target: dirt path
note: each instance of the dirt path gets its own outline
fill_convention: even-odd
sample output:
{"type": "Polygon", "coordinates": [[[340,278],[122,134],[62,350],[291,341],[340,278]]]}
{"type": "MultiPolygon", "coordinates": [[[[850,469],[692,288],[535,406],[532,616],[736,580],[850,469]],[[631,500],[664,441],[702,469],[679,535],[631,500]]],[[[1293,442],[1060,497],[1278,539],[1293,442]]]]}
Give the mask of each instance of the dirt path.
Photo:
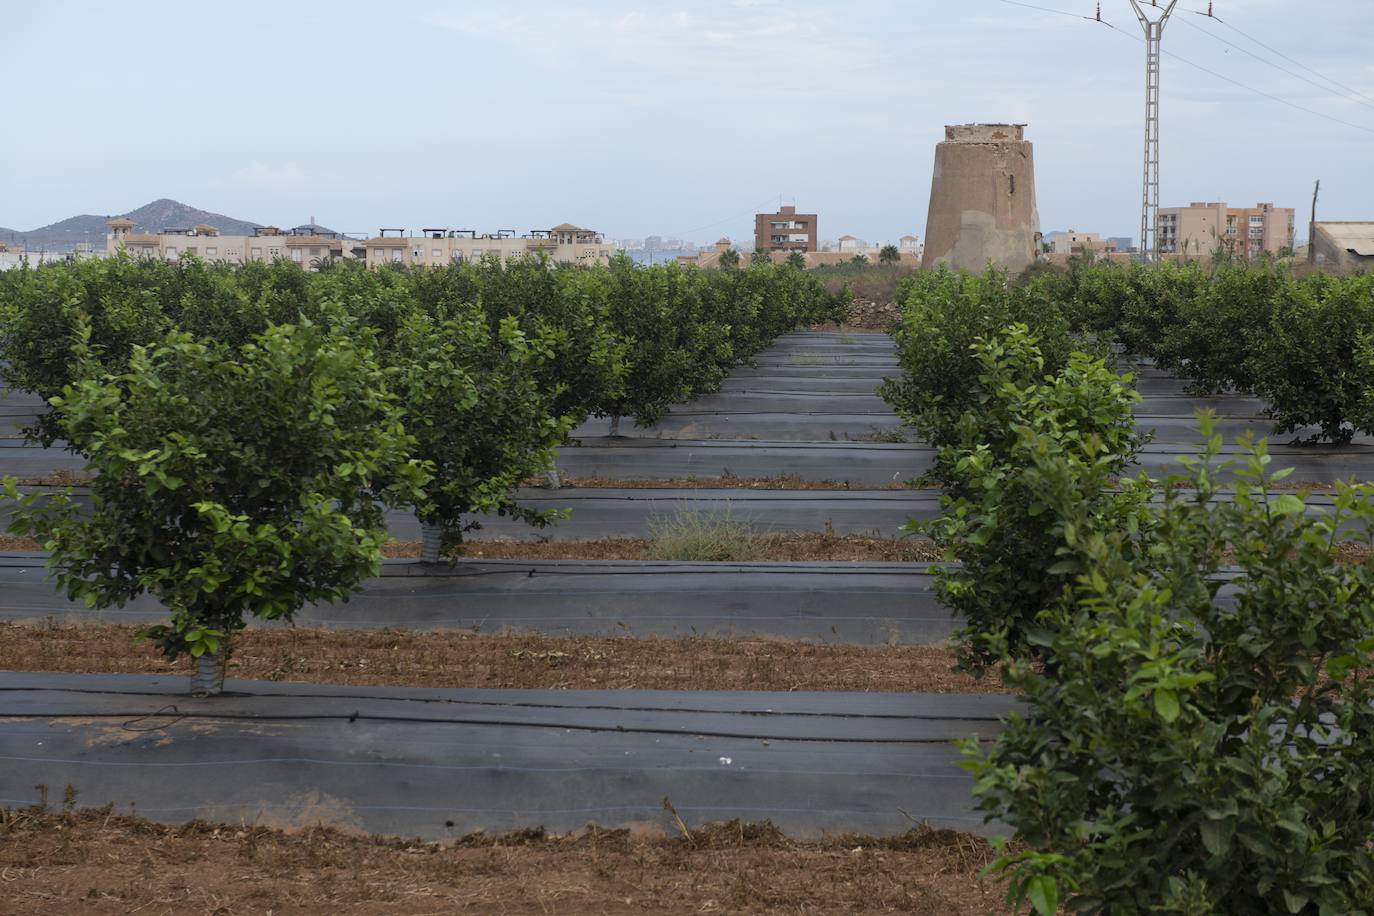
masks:
{"type": "Polygon", "coordinates": [[[982,914],[998,911],[1004,888],[977,875],[993,856],[985,840],[964,834],[920,828],[891,840],[844,836],[820,843],[792,843],[769,827],[732,823],[697,829],[688,837],[642,836],[627,830],[588,830],[574,836],[552,837],[537,831],[500,837],[475,836],[447,845],[349,835],[321,829],[290,835],[262,827],[197,823],[171,828],[98,810],[52,813],[0,809],[0,912],[63,916],[70,914],[318,914],[324,916],[451,914],[682,914],[760,912],[799,914],[982,914]]]}
{"type": "MultiPolygon", "coordinates": [[[[250,628],[237,636],[228,676],[246,679],[360,685],[435,687],[709,690],[774,690],[966,693],[1001,691],[1000,680],[994,676],[979,680],[953,672],[953,651],[941,646],[864,647],[763,640],[592,638],[438,632],[352,631],[284,628],[250,628]]],[[[189,671],[186,663],[170,664],[145,641],[135,641],[136,627],[108,625],[0,626],[4,670],[79,673],[160,674],[189,671]]]]}

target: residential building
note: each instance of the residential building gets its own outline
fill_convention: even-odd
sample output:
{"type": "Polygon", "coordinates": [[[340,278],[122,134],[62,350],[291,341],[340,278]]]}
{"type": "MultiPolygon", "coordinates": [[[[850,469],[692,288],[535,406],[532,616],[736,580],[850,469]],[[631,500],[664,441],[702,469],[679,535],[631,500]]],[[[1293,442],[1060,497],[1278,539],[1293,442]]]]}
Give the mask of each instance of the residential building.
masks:
{"type": "Polygon", "coordinates": [[[1042,243],[1050,254],[1074,255],[1081,256],[1112,252],[1117,250],[1115,243],[1112,239],[1104,239],[1097,233],[1079,231],[1071,229],[1065,232],[1057,231],[1045,234],[1042,238],[1042,243]]]}
{"type": "Polygon", "coordinates": [[[1316,264],[1332,271],[1374,270],[1374,222],[1333,221],[1318,221],[1313,226],[1312,238],[1309,243],[1315,250],[1313,254],[1316,264]]]}
{"type": "Polygon", "coordinates": [[[188,229],[168,228],[155,233],[134,233],[135,223],[125,218],[109,220],[110,232],[107,236],[106,253],[113,254],[122,249],[135,256],[172,260],[189,255],[208,261],[223,261],[242,264],[251,261],[270,261],[280,258],[288,259],[308,270],[313,270],[321,260],[355,257],[357,253],[355,243],[342,235],[317,226],[312,222],[285,232],[273,226],[258,227],[252,235],[222,235],[216,227],[201,223],[188,229]]]}
{"type": "Polygon", "coordinates": [[[794,206],[782,206],[777,213],[755,215],[755,250],[817,252],[817,214],[797,214],[794,206]]]}
{"type": "Polygon", "coordinates": [[[1293,248],[1295,227],[1293,208],[1276,208],[1273,203],[1259,203],[1250,208],[1230,208],[1223,202],[1193,202],[1186,208],[1163,208],[1159,209],[1158,244],[1160,253],[1181,254],[1188,257],[1203,257],[1221,249],[1238,258],[1253,259],[1263,255],[1277,256],[1293,248]]]}
{"type": "Polygon", "coordinates": [[[0,270],[6,270],[16,268],[22,265],[25,259],[25,250],[23,246],[11,243],[0,242],[0,270]]]}
{"type": "Polygon", "coordinates": [[[373,267],[391,263],[426,266],[435,266],[456,262],[478,260],[487,255],[496,255],[504,260],[543,252],[556,262],[574,264],[608,264],[616,248],[598,232],[565,223],[548,230],[535,230],[518,237],[513,230],[502,230],[490,235],[471,230],[423,229],[418,237],[406,234],[406,230],[384,229],[363,244],[367,264],[373,267]]]}

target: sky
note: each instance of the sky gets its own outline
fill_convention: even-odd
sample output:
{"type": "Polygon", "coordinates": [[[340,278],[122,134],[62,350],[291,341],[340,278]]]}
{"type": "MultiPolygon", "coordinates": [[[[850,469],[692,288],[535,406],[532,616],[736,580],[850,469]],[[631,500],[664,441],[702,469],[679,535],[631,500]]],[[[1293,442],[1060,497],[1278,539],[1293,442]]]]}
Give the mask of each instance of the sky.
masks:
{"type": "MultiPolygon", "coordinates": [[[[529,230],[569,221],[623,239],[655,234],[704,242],[752,237],[752,214],[786,202],[819,215],[820,236],[887,241],[911,232],[924,238],[934,149],[947,123],[1024,122],[1034,149],[1041,228],[1139,235],[1145,51],[1129,0],[1102,0],[1103,25],[1048,10],[1093,16],[1094,0],[984,0],[646,0],[388,3],[335,0],[304,4],[243,0],[235,4],[0,0],[0,226],[26,231],[79,213],[120,214],[161,196],[255,222],[291,227],[313,216],[332,229],[369,234],[381,227],[529,230]]],[[[1214,0],[1219,23],[1199,16],[1207,0],[1181,0],[1165,34],[1162,82],[1162,205],[1208,200],[1296,207],[1302,237],[1314,179],[1322,179],[1320,219],[1374,219],[1374,2],[1364,0],[1214,0]]]]}

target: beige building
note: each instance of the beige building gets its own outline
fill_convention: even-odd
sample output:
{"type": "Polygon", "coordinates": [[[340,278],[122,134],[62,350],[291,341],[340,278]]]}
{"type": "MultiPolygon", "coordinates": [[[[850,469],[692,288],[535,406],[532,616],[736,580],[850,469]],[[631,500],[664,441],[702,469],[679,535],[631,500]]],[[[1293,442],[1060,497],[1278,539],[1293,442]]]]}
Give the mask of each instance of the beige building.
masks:
{"type": "Polygon", "coordinates": [[[519,237],[512,231],[501,231],[494,234],[480,234],[470,230],[424,229],[419,236],[408,235],[404,230],[382,229],[377,236],[363,242],[367,264],[373,267],[391,264],[435,266],[458,262],[479,260],[488,254],[505,259],[544,253],[556,262],[581,265],[608,264],[616,249],[600,233],[565,223],[548,230],[536,230],[519,237]]]}
{"type": "Polygon", "coordinates": [[[1313,259],[1317,265],[1326,269],[1339,272],[1365,270],[1374,270],[1374,222],[1330,221],[1318,221],[1313,226],[1313,237],[1309,243],[1314,249],[1313,259]]]}
{"type": "Polygon", "coordinates": [[[1253,259],[1263,254],[1277,256],[1285,250],[1292,251],[1294,240],[1294,210],[1290,208],[1277,208],[1271,203],[1260,203],[1251,208],[1230,208],[1223,202],[1194,202],[1185,208],[1163,208],[1159,209],[1158,246],[1161,254],[1179,254],[1189,258],[1210,256],[1214,251],[1223,250],[1238,258],[1253,259]]]}
{"type": "Polygon", "coordinates": [[[250,261],[271,261],[281,258],[288,259],[308,270],[313,270],[321,260],[354,257],[353,243],[337,233],[322,232],[313,223],[285,232],[275,227],[258,227],[252,235],[223,235],[213,226],[200,224],[188,229],[164,229],[157,233],[134,233],[134,222],[124,218],[109,220],[110,232],[107,236],[106,253],[113,254],[122,249],[135,256],[174,260],[189,255],[208,261],[222,261],[241,264],[250,261]]]}
{"type": "Polygon", "coordinates": [[[1116,243],[1109,239],[1103,239],[1098,233],[1082,232],[1072,229],[1065,232],[1050,232],[1043,237],[1043,243],[1048,254],[1072,256],[1096,255],[1116,252],[1116,243]]]}

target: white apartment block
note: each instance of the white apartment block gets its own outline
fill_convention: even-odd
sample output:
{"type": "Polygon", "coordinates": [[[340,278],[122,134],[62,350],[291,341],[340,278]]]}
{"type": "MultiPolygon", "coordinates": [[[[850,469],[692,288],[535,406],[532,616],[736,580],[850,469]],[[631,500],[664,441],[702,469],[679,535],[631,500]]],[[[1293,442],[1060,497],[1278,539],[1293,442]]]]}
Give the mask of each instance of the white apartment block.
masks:
{"type": "Polygon", "coordinates": [[[109,220],[110,232],[107,236],[106,253],[113,254],[122,249],[135,256],[172,260],[189,255],[208,261],[223,261],[242,264],[251,261],[271,261],[284,257],[310,271],[323,260],[356,257],[358,244],[335,233],[321,233],[311,224],[285,232],[275,227],[260,227],[251,235],[223,235],[215,227],[203,224],[187,229],[165,229],[156,233],[135,233],[132,221],[122,218],[109,220]]]}
{"type": "Polygon", "coordinates": [[[496,255],[504,260],[543,252],[556,262],[581,265],[608,264],[616,249],[600,233],[565,223],[546,231],[536,230],[521,236],[507,230],[491,234],[478,233],[472,230],[424,229],[421,235],[408,235],[404,230],[382,229],[377,236],[362,243],[366,250],[366,263],[371,267],[393,264],[433,266],[479,260],[486,255],[496,255]]]}

